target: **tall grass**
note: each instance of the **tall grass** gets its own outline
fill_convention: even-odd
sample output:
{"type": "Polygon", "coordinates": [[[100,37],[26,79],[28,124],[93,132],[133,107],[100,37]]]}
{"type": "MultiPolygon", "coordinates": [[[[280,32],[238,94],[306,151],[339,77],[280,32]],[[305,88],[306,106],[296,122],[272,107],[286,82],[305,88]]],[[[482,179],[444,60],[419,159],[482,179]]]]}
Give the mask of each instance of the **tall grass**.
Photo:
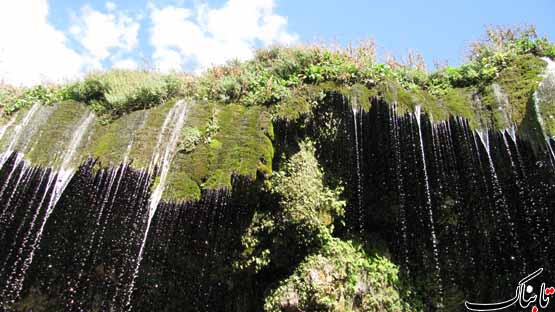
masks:
{"type": "Polygon", "coordinates": [[[177,95],[181,89],[182,82],[175,75],[163,75],[158,73],[143,71],[117,70],[89,74],[84,80],[68,86],[65,90],[65,97],[89,104],[94,111],[101,114],[109,114],[116,117],[128,112],[136,110],[143,109],[158,105],[177,95]]]}

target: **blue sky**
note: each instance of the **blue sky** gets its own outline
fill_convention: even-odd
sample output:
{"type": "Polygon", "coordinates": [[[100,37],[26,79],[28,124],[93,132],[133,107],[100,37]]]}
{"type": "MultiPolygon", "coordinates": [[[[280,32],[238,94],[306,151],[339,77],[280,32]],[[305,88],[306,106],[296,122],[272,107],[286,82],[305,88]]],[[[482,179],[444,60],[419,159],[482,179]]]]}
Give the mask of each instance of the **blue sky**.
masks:
{"type": "Polygon", "coordinates": [[[433,59],[448,60],[454,64],[460,63],[464,57],[468,43],[482,36],[486,25],[505,25],[536,24],[539,34],[547,35],[551,40],[555,40],[555,0],[532,0],[526,1],[504,0],[466,0],[460,1],[430,0],[426,1],[388,0],[377,1],[373,0],[341,1],[326,0],[312,1],[278,1],[277,13],[288,16],[290,28],[298,33],[303,41],[321,37],[325,39],[337,38],[341,42],[356,41],[362,38],[371,37],[375,39],[380,47],[397,55],[406,54],[407,49],[413,49],[422,53],[431,65],[433,59]],[[306,10],[312,12],[307,15],[306,10]]]}
{"type": "Polygon", "coordinates": [[[555,0],[523,1],[475,1],[401,1],[263,0],[141,0],[137,1],[97,0],[1,0],[0,5],[0,81],[16,84],[27,84],[76,78],[88,71],[115,67],[128,68],[153,68],[163,71],[175,70],[200,71],[214,64],[219,64],[233,58],[248,59],[255,48],[275,44],[291,44],[307,42],[338,42],[343,44],[369,38],[376,39],[381,56],[387,53],[403,57],[409,48],[422,53],[430,68],[435,60],[455,65],[463,62],[468,43],[483,36],[485,25],[504,25],[535,24],[539,34],[555,40],[555,0]]]}

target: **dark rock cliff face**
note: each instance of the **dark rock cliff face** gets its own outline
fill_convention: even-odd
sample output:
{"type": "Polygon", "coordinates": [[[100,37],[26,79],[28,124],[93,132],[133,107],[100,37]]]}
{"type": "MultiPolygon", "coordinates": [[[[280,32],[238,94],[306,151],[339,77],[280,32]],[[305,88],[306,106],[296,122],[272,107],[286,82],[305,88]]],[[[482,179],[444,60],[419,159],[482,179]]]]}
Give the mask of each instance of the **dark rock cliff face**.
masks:
{"type": "Polygon", "coordinates": [[[242,284],[232,275],[231,264],[240,249],[240,239],[252,216],[256,204],[254,186],[247,179],[235,178],[231,191],[206,191],[200,201],[181,203],[161,203],[147,232],[151,176],[145,172],[135,170],[126,165],[96,170],[94,160],[86,161],[72,177],[58,201],[53,205],[55,177],[51,170],[28,167],[15,152],[7,160],[0,173],[4,182],[1,195],[2,219],[2,276],[2,310],[49,309],[59,311],[123,311],[128,309],[143,311],[192,310],[226,310],[227,305],[247,306],[240,295],[251,291],[248,283],[242,284]]]}
{"type": "Polygon", "coordinates": [[[535,152],[530,143],[522,140],[509,129],[505,131],[473,131],[464,119],[454,117],[444,122],[434,123],[418,111],[398,117],[386,103],[375,102],[368,113],[346,108],[344,115],[348,117],[343,125],[345,130],[332,148],[344,151],[341,157],[323,145],[319,157],[329,160],[321,162],[333,167],[328,172],[338,171],[343,174],[348,186],[347,231],[359,234],[361,240],[372,242],[378,237],[385,240],[407,276],[428,290],[427,295],[451,308],[462,300],[487,302],[510,297],[519,280],[541,267],[545,268],[543,278],[551,280],[554,273],[549,267],[554,255],[549,242],[554,239],[553,218],[555,175],[552,156],[547,152],[535,152]],[[349,164],[350,171],[345,171],[341,164],[349,164]]]}
{"type": "Polygon", "coordinates": [[[412,113],[397,115],[393,105],[375,99],[369,111],[353,108],[343,96],[336,94],[329,97],[309,126],[299,128],[282,125],[278,143],[285,145],[296,137],[314,137],[319,148],[318,156],[332,184],[338,180],[347,181],[345,194],[348,203],[345,228],[338,231],[353,235],[374,248],[384,241],[405,275],[416,285],[425,289],[430,301],[446,310],[463,309],[462,301],[489,302],[514,296],[514,289],[522,278],[540,268],[544,268],[542,279],[552,280],[555,273],[549,267],[554,255],[549,242],[554,239],[555,171],[553,155],[550,151],[549,142],[539,150],[512,129],[479,131],[471,129],[467,120],[457,117],[434,123],[418,108],[412,113]],[[337,118],[336,128],[332,135],[324,125],[331,115],[337,118]]]}

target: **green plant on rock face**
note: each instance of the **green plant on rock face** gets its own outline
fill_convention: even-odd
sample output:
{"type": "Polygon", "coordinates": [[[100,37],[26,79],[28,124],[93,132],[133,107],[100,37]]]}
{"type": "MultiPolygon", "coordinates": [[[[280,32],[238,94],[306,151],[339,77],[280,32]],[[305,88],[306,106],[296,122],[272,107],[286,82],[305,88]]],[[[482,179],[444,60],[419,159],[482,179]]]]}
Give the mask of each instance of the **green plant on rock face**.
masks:
{"type": "Polygon", "coordinates": [[[218,121],[216,115],[216,110],[214,109],[209,120],[203,135],[203,143],[207,144],[211,144],[213,136],[215,136],[218,132],[220,128],[218,124],[218,121]]]}
{"type": "Polygon", "coordinates": [[[185,127],[182,131],[181,140],[178,146],[178,150],[182,151],[186,153],[190,153],[195,149],[197,145],[201,140],[202,135],[201,131],[196,128],[190,127],[185,127]]]}
{"type": "Polygon", "coordinates": [[[289,161],[284,164],[284,168],[274,174],[271,183],[272,185],[271,192],[280,197],[280,207],[286,219],[295,222],[312,223],[319,226],[325,227],[332,226],[334,218],[343,216],[345,204],[343,200],[338,200],[342,192],[342,188],[332,190],[323,185],[323,174],[315,157],[315,146],[310,142],[300,142],[300,150],[297,154],[293,155],[289,161]]]}
{"type": "Polygon", "coordinates": [[[555,45],[550,43],[546,38],[538,38],[534,27],[530,26],[525,27],[507,28],[502,27],[494,28],[488,28],[486,39],[473,43],[471,50],[470,62],[459,67],[449,67],[438,71],[430,75],[428,87],[433,95],[444,95],[449,88],[462,88],[472,86],[483,88],[499,77],[504,70],[513,66],[516,61],[526,55],[544,56],[551,57],[555,56],[555,45]]]}
{"type": "Polygon", "coordinates": [[[240,260],[236,263],[235,267],[243,270],[247,269],[257,272],[270,263],[279,267],[285,267],[299,260],[311,251],[317,249],[330,239],[334,220],[343,217],[345,202],[339,198],[343,188],[331,189],[323,184],[323,174],[314,155],[315,149],[311,142],[301,142],[299,152],[291,157],[278,172],[274,173],[267,185],[269,191],[278,199],[278,206],[275,211],[258,212],[243,239],[244,252],[240,260]]]}
{"type": "Polygon", "coordinates": [[[54,85],[50,86],[46,85],[39,85],[27,88],[18,88],[0,85],[0,104],[5,115],[10,115],[22,108],[28,107],[36,103],[48,105],[65,100],[66,98],[63,91],[64,89],[54,85]]]}
{"type": "Polygon", "coordinates": [[[316,253],[307,257],[288,278],[281,282],[278,287],[272,290],[265,299],[264,310],[273,312],[284,311],[391,311],[399,312],[404,311],[422,311],[422,305],[414,300],[406,300],[412,293],[400,282],[398,269],[394,264],[385,258],[378,256],[370,256],[351,242],[342,241],[336,238],[332,238],[316,253]]]}

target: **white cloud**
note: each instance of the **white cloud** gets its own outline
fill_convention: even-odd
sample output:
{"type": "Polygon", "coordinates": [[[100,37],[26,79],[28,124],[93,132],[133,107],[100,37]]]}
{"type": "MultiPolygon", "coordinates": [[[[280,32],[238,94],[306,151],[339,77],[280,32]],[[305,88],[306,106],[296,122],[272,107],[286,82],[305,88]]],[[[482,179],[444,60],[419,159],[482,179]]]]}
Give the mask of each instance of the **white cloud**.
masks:
{"type": "Polygon", "coordinates": [[[274,13],[275,4],[273,0],[228,0],[225,5],[220,8],[211,8],[206,5],[201,5],[193,9],[171,6],[160,8],[153,8],[150,15],[152,24],[150,38],[150,42],[154,48],[153,59],[161,71],[170,68],[181,67],[184,63],[193,61],[197,66],[197,70],[206,68],[212,65],[222,64],[231,59],[246,59],[252,56],[253,49],[261,45],[265,46],[276,43],[283,44],[289,44],[297,40],[297,35],[287,32],[287,18],[274,13]]]}
{"type": "Polygon", "coordinates": [[[86,52],[80,53],[69,47],[66,35],[48,22],[48,13],[49,9],[47,0],[0,0],[0,82],[16,85],[31,85],[43,82],[59,82],[80,77],[86,70],[102,68],[101,62],[106,59],[114,60],[113,67],[133,69],[137,68],[136,62],[123,56],[138,46],[138,34],[140,25],[138,19],[116,11],[116,5],[110,1],[105,4],[107,13],[96,11],[87,6],[82,8],[79,17],[74,17],[69,31],[83,47],[86,52]]]}
{"type": "MultiPolygon", "coordinates": [[[[136,60],[130,59],[138,45],[141,17],[128,14],[111,1],[107,1],[100,11],[86,5],[73,16],[67,34],[51,25],[48,20],[48,0],[0,0],[0,82],[18,85],[31,85],[43,82],[59,82],[80,77],[88,70],[102,68],[107,60],[113,67],[132,69],[138,68],[136,60]],[[68,40],[68,36],[81,46],[77,51],[68,40]]],[[[184,65],[194,65],[197,71],[216,64],[221,64],[233,58],[244,59],[251,57],[254,48],[275,43],[288,44],[297,40],[297,36],[287,31],[287,18],[276,14],[274,0],[228,0],[223,6],[216,8],[203,4],[190,8],[174,6],[150,7],[150,42],[153,47],[152,61],[162,71],[181,70],[184,65]]]]}
{"type": "Polygon", "coordinates": [[[156,50],[153,55],[153,61],[155,62],[157,69],[163,72],[177,71],[181,70],[182,64],[183,62],[181,54],[173,49],[161,48],[156,50]]]}
{"type": "Polygon", "coordinates": [[[117,7],[118,6],[114,3],[110,1],[109,1],[107,2],[106,2],[105,6],[108,11],[114,11],[117,7]]]}
{"type": "Polygon", "coordinates": [[[16,85],[30,85],[45,81],[57,82],[69,78],[74,78],[80,74],[86,62],[78,53],[67,47],[65,35],[49,24],[47,20],[48,12],[48,4],[46,0],[9,1],[3,0],[0,4],[0,81],[16,85]]]}
{"type": "Polygon", "coordinates": [[[138,68],[138,63],[133,60],[128,58],[126,59],[125,59],[114,61],[112,67],[114,68],[121,69],[125,69],[134,70],[138,68]]]}
{"type": "Polygon", "coordinates": [[[80,44],[87,50],[87,54],[97,63],[107,58],[116,51],[119,53],[132,51],[138,44],[138,34],[140,26],[139,22],[134,18],[122,13],[112,12],[115,8],[115,4],[107,1],[106,6],[109,11],[108,13],[103,13],[95,10],[87,6],[84,6],[79,17],[74,17],[74,22],[70,30],[71,33],[80,44]]]}

